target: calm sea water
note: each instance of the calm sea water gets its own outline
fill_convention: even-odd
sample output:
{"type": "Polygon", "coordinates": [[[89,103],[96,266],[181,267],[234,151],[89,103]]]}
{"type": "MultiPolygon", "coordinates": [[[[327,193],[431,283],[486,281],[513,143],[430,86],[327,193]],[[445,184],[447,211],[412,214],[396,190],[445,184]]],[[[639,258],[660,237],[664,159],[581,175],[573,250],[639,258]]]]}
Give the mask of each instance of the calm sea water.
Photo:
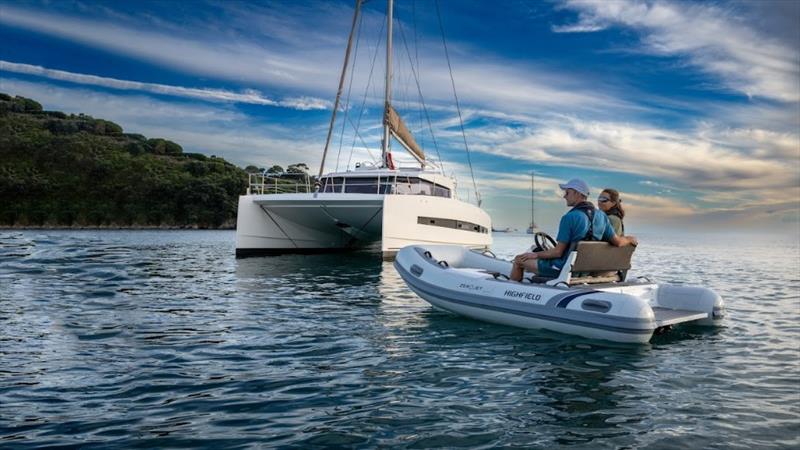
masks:
{"type": "MultiPolygon", "coordinates": [[[[707,285],[725,297],[729,314],[723,329],[679,328],[645,346],[621,346],[482,323],[436,311],[407,290],[390,264],[371,254],[233,258],[233,231],[0,231],[0,447],[82,446],[87,448],[250,447],[272,448],[358,447],[425,448],[429,447],[612,448],[797,448],[800,444],[800,254],[797,239],[755,241],[751,238],[643,236],[633,264],[662,281],[707,285]]],[[[528,237],[497,234],[495,251],[509,257],[529,244],[528,237]]]]}

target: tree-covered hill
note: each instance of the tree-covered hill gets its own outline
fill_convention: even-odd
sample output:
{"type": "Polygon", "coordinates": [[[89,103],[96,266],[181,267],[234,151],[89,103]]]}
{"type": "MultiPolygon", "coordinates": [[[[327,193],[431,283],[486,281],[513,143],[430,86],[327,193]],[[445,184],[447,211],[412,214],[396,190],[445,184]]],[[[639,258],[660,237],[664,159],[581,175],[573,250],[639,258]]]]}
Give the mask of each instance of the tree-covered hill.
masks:
{"type": "Polygon", "coordinates": [[[180,145],[164,139],[149,139],[141,135],[124,133],[122,127],[112,122],[81,114],[77,115],[45,110],[34,100],[0,94],[0,226],[119,226],[218,227],[234,225],[238,198],[246,189],[248,173],[220,158],[194,153],[184,153],[180,145]]]}

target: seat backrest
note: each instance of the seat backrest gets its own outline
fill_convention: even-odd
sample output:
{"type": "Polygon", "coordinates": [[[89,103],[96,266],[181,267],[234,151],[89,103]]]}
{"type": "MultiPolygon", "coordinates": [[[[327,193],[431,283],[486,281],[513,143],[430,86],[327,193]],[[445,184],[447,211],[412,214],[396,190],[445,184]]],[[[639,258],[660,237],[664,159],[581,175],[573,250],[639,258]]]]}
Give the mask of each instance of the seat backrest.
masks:
{"type": "Polygon", "coordinates": [[[606,242],[598,241],[580,241],[576,247],[577,255],[576,259],[572,267],[572,272],[583,272],[626,271],[631,268],[631,259],[635,249],[633,246],[616,247],[606,242]]]}
{"type": "Polygon", "coordinates": [[[631,266],[631,258],[635,250],[635,246],[616,247],[606,242],[598,241],[579,241],[577,244],[573,243],[569,250],[569,255],[565,264],[557,278],[545,282],[549,285],[558,285],[563,283],[568,285],[606,283],[624,281],[631,266]]]}

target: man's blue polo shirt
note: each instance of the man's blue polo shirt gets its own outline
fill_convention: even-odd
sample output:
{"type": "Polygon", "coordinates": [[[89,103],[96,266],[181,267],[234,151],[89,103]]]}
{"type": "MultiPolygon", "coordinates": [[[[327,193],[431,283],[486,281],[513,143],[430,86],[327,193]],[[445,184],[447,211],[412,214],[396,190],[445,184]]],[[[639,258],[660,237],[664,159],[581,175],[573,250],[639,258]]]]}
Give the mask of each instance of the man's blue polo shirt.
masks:
{"type": "MultiPolygon", "coordinates": [[[[559,243],[565,243],[569,246],[571,243],[583,240],[589,230],[589,221],[586,213],[579,210],[571,210],[561,218],[556,239],[559,243]]],[[[593,234],[594,240],[609,242],[615,235],[613,228],[606,214],[601,210],[595,208],[593,220],[593,234]]],[[[569,247],[564,253],[561,258],[546,260],[546,264],[556,270],[560,270],[563,266],[569,254],[569,247]]]]}

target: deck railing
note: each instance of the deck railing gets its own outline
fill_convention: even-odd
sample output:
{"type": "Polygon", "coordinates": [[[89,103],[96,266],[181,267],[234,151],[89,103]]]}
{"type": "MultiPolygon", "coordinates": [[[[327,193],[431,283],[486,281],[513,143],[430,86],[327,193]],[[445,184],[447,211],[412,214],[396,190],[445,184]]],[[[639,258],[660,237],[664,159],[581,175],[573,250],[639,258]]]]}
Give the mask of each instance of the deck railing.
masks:
{"type": "MultiPolygon", "coordinates": [[[[394,176],[366,177],[324,177],[318,192],[327,193],[391,194],[398,195],[426,195],[444,197],[449,197],[457,194],[449,189],[432,182],[417,178],[410,182],[407,176],[394,176]]],[[[308,174],[286,174],[278,175],[274,174],[250,173],[249,178],[248,194],[271,194],[304,193],[315,192],[317,188],[308,174]]]]}
{"type": "Polygon", "coordinates": [[[249,176],[248,194],[269,194],[292,193],[306,193],[313,192],[314,187],[312,186],[310,178],[307,174],[287,175],[282,176],[278,175],[257,173],[251,173],[249,176]]]}

